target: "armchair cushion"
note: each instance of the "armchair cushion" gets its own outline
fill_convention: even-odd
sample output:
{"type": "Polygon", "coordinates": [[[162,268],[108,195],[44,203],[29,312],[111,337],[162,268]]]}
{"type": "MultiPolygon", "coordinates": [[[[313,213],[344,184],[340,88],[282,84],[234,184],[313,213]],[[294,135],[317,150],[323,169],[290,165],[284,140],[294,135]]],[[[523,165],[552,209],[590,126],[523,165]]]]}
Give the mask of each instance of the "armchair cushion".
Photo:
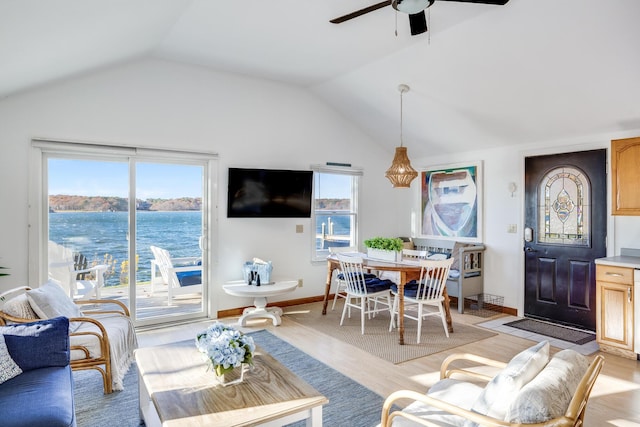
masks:
{"type": "Polygon", "coordinates": [[[506,367],[489,382],[473,405],[472,410],[481,414],[500,419],[504,419],[511,404],[522,387],[534,378],[545,366],[549,360],[549,348],[550,346],[548,341],[543,341],[519,353],[508,363],[506,367]]]}
{"type": "Polygon", "coordinates": [[[538,375],[521,389],[507,411],[506,420],[513,423],[533,423],[545,421],[564,415],[578,385],[589,366],[589,362],[586,357],[572,350],[563,350],[558,352],[538,375]]]}
{"type": "Polygon", "coordinates": [[[4,338],[4,336],[0,334],[0,384],[21,374],[23,372],[20,368],[11,357],[8,351],[4,338]]]}
{"type": "Polygon", "coordinates": [[[0,327],[0,332],[4,337],[9,353],[18,366],[25,372],[31,370],[44,367],[63,367],[69,365],[70,356],[69,351],[69,322],[67,318],[59,317],[30,323],[10,325],[0,327]]]}
{"type": "Polygon", "coordinates": [[[38,319],[38,315],[34,312],[27,298],[26,294],[21,294],[17,296],[6,301],[2,309],[5,313],[11,316],[23,319],[31,319],[35,320],[38,319]]]}
{"type": "MultiPolygon", "coordinates": [[[[453,379],[443,379],[432,386],[427,393],[427,395],[436,399],[453,404],[459,407],[469,410],[482,391],[482,387],[472,383],[453,379]]],[[[436,423],[440,426],[445,426],[450,427],[457,426],[461,427],[465,425],[465,419],[457,415],[451,414],[440,409],[418,401],[415,401],[403,409],[403,411],[419,417],[424,418],[436,423]]],[[[401,418],[396,418],[393,423],[393,427],[402,427],[417,426],[412,421],[401,418]]]]}
{"type": "Polygon", "coordinates": [[[26,292],[29,302],[33,310],[40,318],[45,319],[61,316],[69,318],[78,317],[83,317],[80,309],[69,297],[65,292],[60,285],[51,280],[36,289],[31,289],[26,292]]]}

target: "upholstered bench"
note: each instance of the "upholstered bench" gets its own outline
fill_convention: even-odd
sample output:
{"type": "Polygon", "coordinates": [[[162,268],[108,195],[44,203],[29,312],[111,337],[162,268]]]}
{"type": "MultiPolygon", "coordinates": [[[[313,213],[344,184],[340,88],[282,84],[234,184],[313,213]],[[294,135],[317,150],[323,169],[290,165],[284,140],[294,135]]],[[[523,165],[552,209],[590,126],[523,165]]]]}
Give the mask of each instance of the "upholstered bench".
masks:
{"type": "Polygon", "coordinates": [[[464,312],[464,299],[471,296],[478,295],[483,293],[484,276],[483,269],[485,246],[480,244],[460,242],[451,240],[438,240],[426,238],[413,238],[413,243],[416,249],[421,250],[425,250],[432,254],[445,254],[454,258],[454,263],[452,264],[447,282],[447,291],[448,295],[457,298],[458,310],[459,314],[464,312]]]}
{"type": "Polygon", "coordinates": [[[519,426],[531,424],[553,427],[582,425],[589,395],[605,359],[599,355],[590,363],[588,358],[570,349],[561,351],[549,358],[549,342],[544,341],[520,353],[507,363],[467,354],[451,355],[442,363],[440,379],[424,394],[408,390],[402,390],[392,393],[384,403],[381,419],[381,427],[431,426],[466,427],[485,425],[519,426]],[[451,368],[452,364],[460,360],[471,361],[476,368],[483,365],[502,369],[496,376],[490,377],[468,368],[451,368]],[[406,399],[414,400],[405,409],[391,412],[391,408],[406,399]],[[478,380],[489,381],[484,388],[478,380]]]}

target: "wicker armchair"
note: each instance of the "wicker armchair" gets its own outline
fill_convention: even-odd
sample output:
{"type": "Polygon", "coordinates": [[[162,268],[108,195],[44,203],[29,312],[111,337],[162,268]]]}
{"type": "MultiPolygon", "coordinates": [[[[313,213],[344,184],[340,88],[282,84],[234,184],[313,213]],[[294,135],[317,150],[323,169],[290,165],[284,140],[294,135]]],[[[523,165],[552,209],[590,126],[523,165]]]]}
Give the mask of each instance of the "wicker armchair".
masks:
{"type": "MultiPolygon", "coordinates": [[[[133,360],[133,351],[137,346],[137,340],[128,308],[118,300],[81,300],[72,302],[79,307],[79,316],[68,316],[70,323],[70,334],[71,366],[72,370],[81,370],[94,369],[102,373],[104,393],[108,394],[115,390],[123,389],[122,380],[133,360]],[[88,309],[81,310],[84,306],[88,309]]],[[[43,317],[35,312],[27,297],[27,292],[32,289],[24,286],[15,288],[0,294],[0,325],[32,322],[43,317]]]]}
{"type": "MultiPolygon", "coordinates": [[[[585,369],[581,377],[567,381],[567,377],[553,378],[559,370],[550,368],[547,376],[543,373],[546,367],[537,375],[557,380],[559,387],[565,387],[572,395],[567,396],[568,404],[563,406],[564,413],[551,415],[557,409],[549,409],[540,403],[546,398],[558,401],[557,386],[551,385],[545,390],[546,381],[536,381],[536,376],[518,392],[514,393],[512,402],[506,417],[502,419],[483,414],[470,409],[478,394],[473,392],[473,387],[483,390],[477,385],[477,381],[486,382],[493,378],[470,369],[450,368],[451,363],[461,360],[466,360],[474,363],[476,368],[481,365],[506,369],[507,364],[482,357],[468,354],[454,354],[445,359],[441,367],[440,380],[431,389],[436,392],[424,394],[409,390],[397,391],[388,396],[383,406],[380,427],[419,426],[467,426],[469,421],[478,425],[491,427],[504,426],[558,427],[583,426],[587,403],[591,391],[604,363],[604,358],[598,354],[585,369]],[[518,402],[522,402],[526,408],[520,409],[520,419],[523,412],[529,412],[529,416],[535,414],[534,418],[544,413],[541,419],[512,422],[513,408],[518,402]],[[392,410],[393,406],[408,399],[414,402],[402,410],[392,410]],[[453,375],[464,375],[469,382],[453,379],[453,375]],[[448,387],[450,394],[442,394],[448,387]],[[532,395],[537,395],[538,399],[531,399],[532,395]],[[575,388],[568,384],[577,383],[575,388]]],[[[557,366],[570,364],[572,350],[562,350],[564,356],[569,353],[569,357],[559,357],[557,366]]],[[[552,366],[551,360],[546,366],[552,366]]]]}

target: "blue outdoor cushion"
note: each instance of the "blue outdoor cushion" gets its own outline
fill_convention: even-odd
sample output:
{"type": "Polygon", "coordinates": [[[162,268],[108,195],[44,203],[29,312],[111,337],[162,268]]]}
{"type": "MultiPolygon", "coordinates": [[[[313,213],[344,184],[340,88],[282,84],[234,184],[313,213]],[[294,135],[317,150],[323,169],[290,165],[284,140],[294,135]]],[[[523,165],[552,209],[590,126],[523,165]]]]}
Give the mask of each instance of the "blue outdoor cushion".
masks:
{"type": "MultiPolygon", "coordinates": [[[[415,298],[417,297],[418,287],[418,282],[417,280],[413,280],[411,281],[406,283],[404,289],[404,296],[406,297],[415,298]]],[[[397,294],[398,290],[398,286],[394,283],[391,287],[392,292],[393,292],[397,294]]]]}
{"type": "Polygon", "coordinates": [[[201,276],[201,271],[194,271],[176,272],[181,287],[186,286],[196,285],[202,283],[201,276]]]}
{"type": "Polygon", "coordinates": [[[63,367],[69,365],[70,361],[69,334],[69,320],[64,316],[29,323],[1,326],[0,332],[4,337],[9,353],[12,358],[24,372],[42,367],[63,367]]]}
{"type": "MultiPolygon", "coordinates": [[[[365,280],[370,279],[372,279],[378,277],[374,274],[370,273],[363,273],[362,275],[364,276],[365,280]]],[[[344,273],[341,273],[337,275],[337,278],[340,280],[345,280],[345,278],[344,273]]],[[[352,275],[354,274],[352,273],[351,273],[352,275]]]]}
{"type": "Polygon", "coordinates": [[[4,383],[0,386],[1,418],[0,424],[4,427],[72,427],[76,426],[74,403],[72,371],[69,365],[62,367],[51,367],[28,371],[21,374],[4,383]]]}
{"type": "Polygon", "coordinates": [[[365,284],[368,293],[372,293],[391,289],[390,286],[395,284],[392,281],[387,279],[381,279],[376,277],[374,278],[366,279],[365,284]]]}

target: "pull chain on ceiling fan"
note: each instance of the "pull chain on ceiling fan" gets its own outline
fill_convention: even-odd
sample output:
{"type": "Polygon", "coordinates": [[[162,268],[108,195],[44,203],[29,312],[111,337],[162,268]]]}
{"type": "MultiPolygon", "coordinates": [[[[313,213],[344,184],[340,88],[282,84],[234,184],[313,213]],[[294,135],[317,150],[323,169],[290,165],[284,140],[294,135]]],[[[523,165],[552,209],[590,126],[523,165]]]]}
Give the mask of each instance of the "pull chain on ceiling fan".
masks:
{"type": "MultiPolygon", "coordinates": [[[[386,0],[367,7],[330,20],[330,23],[339,24],[374,11],[385,7],[391,5],[396,11],[408,14],[411,33],[411,35],[416,35],[424,33],[428,31],[425,10],[431,6],[435,0],[386,0]]],[[[476,3],[494,5],[504,5],[510,0],[437,0],[440,1],[452,1],[468,3],[476,3]]],[[[397,34],[397,23],[396,25],[396,36],[397,34]]]]}

